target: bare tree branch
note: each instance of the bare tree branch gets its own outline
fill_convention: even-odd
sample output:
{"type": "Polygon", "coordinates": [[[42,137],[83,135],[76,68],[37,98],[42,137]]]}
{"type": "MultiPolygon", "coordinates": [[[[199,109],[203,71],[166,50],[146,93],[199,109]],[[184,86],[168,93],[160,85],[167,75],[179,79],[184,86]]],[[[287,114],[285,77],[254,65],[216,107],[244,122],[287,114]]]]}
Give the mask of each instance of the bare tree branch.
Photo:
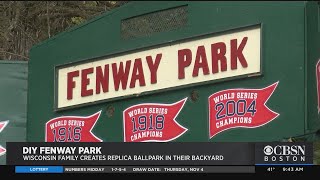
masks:
{"type": "Polygon", "coordinates": [[[0,60],[2,59],[21,58],[28,59],[29,51],[32,46],[74,26],[84,22],[94,17],[119,6],[126,3],[115,1],[0,1],[0,60]]]}
{"type": "Polygon", "coordinates": [[[46,13],[47,18],[47,22],[48,34],[49,39],[51,37],[50,32],[50,24],[49,9],[49,3],[50,2],[46,1],[46,9],[47,15],[46,13]]]}
{"type": "Polygon", "coordinates": [[[17,56],[22,57],[28,60],[29,60],[29,58],[25,56],[14,53],[5,51],[0,51],[0,53],[4,53],[17,56]]]}

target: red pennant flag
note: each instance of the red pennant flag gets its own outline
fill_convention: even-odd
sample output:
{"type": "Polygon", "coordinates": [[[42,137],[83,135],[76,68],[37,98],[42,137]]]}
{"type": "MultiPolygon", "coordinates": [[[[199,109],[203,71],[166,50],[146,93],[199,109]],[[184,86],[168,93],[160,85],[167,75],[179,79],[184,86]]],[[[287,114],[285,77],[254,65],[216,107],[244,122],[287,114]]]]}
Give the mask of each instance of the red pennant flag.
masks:
{"type": "Polygon", "coordinates": [[[317,91],[318,101],[318,105],[317,110],[318,108],[318,114],[320,111],[320,58],[316,66],[316,72],[317,86],[317,91]]]}
{"type": "Polygon", "coordinates": [[[4,148],[0,145],[0,156],[4,155],[6,153],[6,149],[4,148]]]}
{"type": "MultiPolygon", "coordinates": [[[[2,132],[9,122],[8,120],[6,121],[4,121],[0,122],[0,134],[2,132]]],[[[4,148],[0,145],[0,156],[4,155],[6,153],[6,149],[4,148]]]]}
{"type": "Polygon", "coordinates": [[[97,137],[91,132],[101,113],[101,111],[98,112],[88,117],[74,116],[64,116],[52,119],[46,123],[46,137],[45,141],[48,142],[102,142],[102,140],[101,139],[97,137]]]}
{"type": "Polygon", "coordinates": [[[262,89],[231,89],[220,91],[211,95],[209,98],[209,137],[211,138],[221,132],[233,128],[241,127],[246,128],[254,128],[265,125],[277,117],[279,114],[269,109],[265,104],[270,97],[273,93],[279,82],[277,82],[267,87],[262,89]]]}
{"type": "Polygon", "coordinates": [[[175,119],[179,113],[186,102],[187,98],[173,104],[165,104],[147,103],[135,105],[128,108],[123,112],[124,134],[124,142],[167,142],[176,139],[188,130],[175,121],[175,119]]]}
{"type": "Polygon", "coordinates": [[[8,120],[6,121],[4,121],[0,122],[0,134],[2,131],[6,126],[9,122],[8,120]]]}

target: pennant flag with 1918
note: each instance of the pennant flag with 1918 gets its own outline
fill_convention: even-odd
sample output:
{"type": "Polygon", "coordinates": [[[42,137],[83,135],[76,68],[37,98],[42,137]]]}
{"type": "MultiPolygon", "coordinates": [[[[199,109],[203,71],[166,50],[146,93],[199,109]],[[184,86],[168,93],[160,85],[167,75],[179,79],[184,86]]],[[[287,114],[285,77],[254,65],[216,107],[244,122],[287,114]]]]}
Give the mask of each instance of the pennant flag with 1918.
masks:
{"type": "Polygon", "coordinates": [[[175,139],[179,137],[188,130],[176,122],[175,118],[176,118],[186,102],[187,98],[184,99],[172,104],[145,103],[132,106],[123,111],[124,135],[124,142],[167,142],[175,139]]]}
{"type": "Polygon", "coordinates": [[[276,118],[279,114],[273,111],[266,106],[266,103],[270,97],[273,93],[279,82],[277,82],[267,87],[262,89],[229,89],[225,90],[212,94],[209,98],[209,138],[211,138],[219,133],[229,129],[241,127],[244,128],[254,128],[262,126],[270,122],[276,118]]]}

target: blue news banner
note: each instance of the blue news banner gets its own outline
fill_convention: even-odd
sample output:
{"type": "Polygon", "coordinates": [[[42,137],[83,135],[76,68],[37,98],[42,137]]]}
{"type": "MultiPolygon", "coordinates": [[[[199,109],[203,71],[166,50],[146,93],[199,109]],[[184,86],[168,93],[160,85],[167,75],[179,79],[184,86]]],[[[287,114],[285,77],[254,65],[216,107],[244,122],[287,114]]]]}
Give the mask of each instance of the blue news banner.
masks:
{"type": "Polygon", "coordinates": [[[306,172],[308,167],[313,167],[313,144],[309,142],[281,142],[259,143],[229,143],[225,142],[217,143],[194,142],[148,143],[123,143],[119,142],[85,143],[52,143],[30,142],[7,142],[7,165],[11,165],[15,167],[15,173],[243,173],[272,172],[306,172]]]}

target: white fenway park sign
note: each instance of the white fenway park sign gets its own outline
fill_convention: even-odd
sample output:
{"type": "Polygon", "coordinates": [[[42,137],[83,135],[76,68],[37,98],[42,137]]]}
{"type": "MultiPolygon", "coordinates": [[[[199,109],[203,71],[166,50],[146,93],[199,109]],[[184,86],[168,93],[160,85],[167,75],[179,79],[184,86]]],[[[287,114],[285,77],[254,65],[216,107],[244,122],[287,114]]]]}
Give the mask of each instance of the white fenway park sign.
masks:
{"type": "Polygon", "coordinates": [[[103,59],[88,61],[81,63],[60,66],[56,67],[56,84],[55,105],[57,109],[121,97],[140,94],[141,93],[176,87],[192,84],[246,75],[259,74],[261,70],[261,26],[246,28],[235,31],[208,35],[178,42],[168,43],[159,47],[126,54],[103,59]]]}

